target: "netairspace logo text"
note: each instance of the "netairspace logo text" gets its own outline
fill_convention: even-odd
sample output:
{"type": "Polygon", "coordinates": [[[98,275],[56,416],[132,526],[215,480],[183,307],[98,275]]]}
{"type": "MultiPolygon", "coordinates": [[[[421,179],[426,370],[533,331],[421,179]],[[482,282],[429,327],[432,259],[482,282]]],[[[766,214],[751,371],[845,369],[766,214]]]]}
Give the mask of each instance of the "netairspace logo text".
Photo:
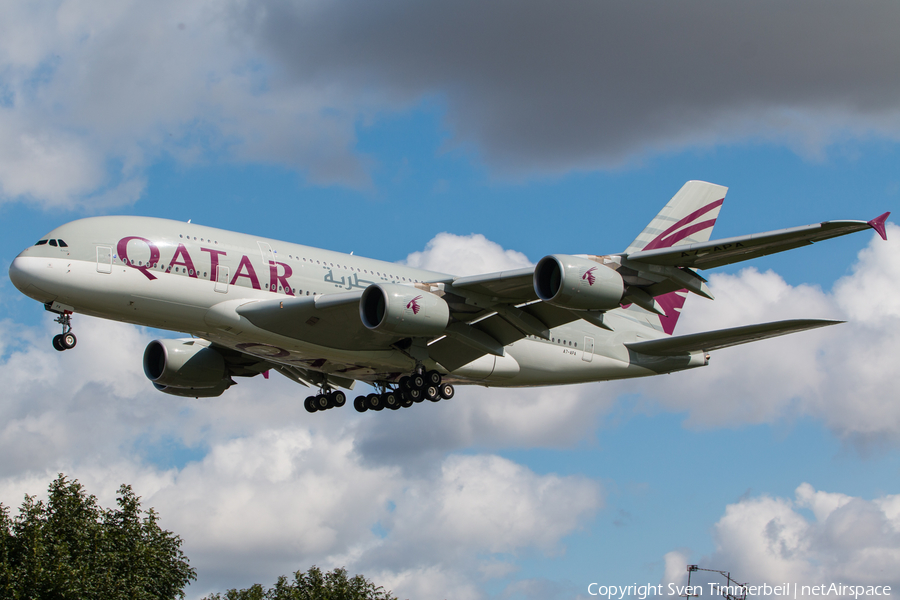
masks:
{"type": "Polygon", "coordinates": [[[703,585],[678,585],[671,583],[664,588],[663,584],[654,585],[648,584],[642,585],[634,584],[625,586],[605,585],[594,582],[587,587],[589,596],[604,597],[608,599],[624,600],[625,597],[635,597],[639,600],[644,600],[652,596],[669,596],[692,597],[702,596],[706,593],[711,596],[721,596],[725,594],[736,596],[784,596],[796,598],[805,597],[851,597],[856,598],[872,596],[891,596],[891,586],[875,585],[846,585],[839,583],[812,585],[802,585],[795,583],[785,583],[777,585],[768,585],[726,586],[710,582],[705,589],[703,585]]]}

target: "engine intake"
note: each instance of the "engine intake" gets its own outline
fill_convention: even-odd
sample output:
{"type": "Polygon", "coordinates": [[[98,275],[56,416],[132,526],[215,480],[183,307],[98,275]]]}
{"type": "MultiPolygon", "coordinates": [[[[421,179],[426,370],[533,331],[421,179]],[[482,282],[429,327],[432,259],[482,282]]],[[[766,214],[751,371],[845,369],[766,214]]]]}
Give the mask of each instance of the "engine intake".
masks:
{"type": "Polygon", "coordinates": [[[190,338],[156,340],[152,341],[145,350],[143,358],[143,367],[146,375],[160,391],[172,394],[196,397],[207,396],[206,392],[214,396],[218,396],[233,383],[227,373],[224,357],[217,351],[208,347],[207,342],[190,338]],[[187,392],[183,394],[175,390],[187,392]]]}
{"type": "Polygon", "coordinates": [[[625,287],[621,276],[615,270],[585,258],[567,255],[549,255],[539,261],[534,272],[534,288],[537,295],[541,300],[560,307],[575,310],[608,310],[618,307],[623,296],[625,287]]]}
{"type": "Polygon", "coordinates": [[[434,337],[442,334],[449,322],[450,314],[449,307],[445,301],[437,295],[404,285],[379,283],[371,285],[365,289],[361,297],[359,306],[361,319],[364,325],[371,330],[385,333],[417,337],[434,337]]]}

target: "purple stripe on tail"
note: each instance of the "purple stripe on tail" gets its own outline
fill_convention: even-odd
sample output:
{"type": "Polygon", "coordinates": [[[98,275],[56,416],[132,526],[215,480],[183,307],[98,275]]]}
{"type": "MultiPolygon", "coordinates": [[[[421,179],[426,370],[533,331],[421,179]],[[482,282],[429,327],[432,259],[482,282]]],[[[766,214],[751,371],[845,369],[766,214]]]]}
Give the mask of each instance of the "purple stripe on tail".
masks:
{"type": "Polygon", "coordinates": [[[703,215],[722,205],[724,201],[724,198],[707,205],[691,213],[678,221],[660,234],[645,246],[642,250],[651,250],[661,248],[667,248],[672,246],[678,241],[697,231],[713,226],[715,223],[715,219],[709,220],[691,227],[688,232],[683,235],[679,234],[671,235],[678,230],[703,215]]]}
{"type": "Polygon", "coordinates": [[[669,335],[673,334],[680,312],[684,305],[686,298],[687,290],[679,290],[662,295],[655,298],[660,305],[666,316],[660,315],[659,318],[664,332],[669,335]]]}

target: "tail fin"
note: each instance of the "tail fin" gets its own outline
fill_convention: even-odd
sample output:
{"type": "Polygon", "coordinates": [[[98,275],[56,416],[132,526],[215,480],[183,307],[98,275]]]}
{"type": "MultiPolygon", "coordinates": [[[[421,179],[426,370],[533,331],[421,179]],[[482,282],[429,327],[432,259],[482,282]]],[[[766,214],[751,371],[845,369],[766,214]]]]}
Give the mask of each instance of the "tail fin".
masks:
{"type": "MultiPolygon", "coordinates": [[[[642,250],[658,249],[699,242],[705,242],[709,240],[727,191],[726,187],[700,181],[689,181],[676,194],[632,243],[627,247],[626,254],[642,250]]],[[[673,332],[687,295],[687,290],[679,290],[655,297],[666,315],[658,315],[659,327],[670,336],[673,332]]]]}
{"type": "Polygon", "coordinates": [[[727,187],[699,181],[690,181],[685,184],[632,243],[626,250],[626,254],[641,250],[664,248],[685,244],[708,241],[726,193],[727,187]]]}

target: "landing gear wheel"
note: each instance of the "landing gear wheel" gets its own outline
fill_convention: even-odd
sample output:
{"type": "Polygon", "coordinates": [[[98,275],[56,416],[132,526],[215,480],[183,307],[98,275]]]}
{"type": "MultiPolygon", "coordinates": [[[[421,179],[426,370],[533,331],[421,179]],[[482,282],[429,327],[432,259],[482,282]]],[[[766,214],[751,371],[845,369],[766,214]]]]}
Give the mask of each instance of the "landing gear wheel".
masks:
{"type": "Polygon", "coordinates": [[[425,397],[433,402],[437,402],[441,400],[441,395],[438,387],[436,386],[430,385],[424,389],[424,395],[425,397]]]}
{"type": "MultiPolygon", "coordinates": [[[[53,346],[56,350],[61,351],[73,348],[76,344],[77,340],[75,336],[71,333],[72,329],[71,322],[71,311],[60,312],[52,311],[60,315],[54,321],[62,326],[62,333],[53,338],[53,346]]],[[[50,309],[48,304],[48,311],[50,309]]]]}
{"type": "Polygon", "coordinates": [[[385,392],[382,396],[382,400],[385,407],[392,410],[396,410],[400,408],[400,400],[397,394],[393,392],[385,392]]]}
{"type": "Polygon", "coordinates": [[[366,411],[368,409],[366,405],[366,396],[359,396],[355,398],[353,405],[356,411],[361,413],[366,411]]]}
{"type": "Polygon", "coordinates": [[[325,394],[320,394],[316,396],[314,400],[317,410],[325,410],[331,407],[329,400],[329,396],[325,394]]]}
{"type": "Polygon", "coordinates": [[[70,332],[60,335],[61,340],[60,342],[64,350],[70,349],[74,348],[77,342],[76,336],[70,332]]]}
{"type": "Polygon", "coordinates": [[[58,351],[62,351],[66,350],[62,340],[63,336],[64,335],[60,334],[53,337],[52,342],[53,348],[58,351]]]}
{"type": "Polygon", "coordinates": [[[315,402],[316,398],[314,396],[310,396],[305,399],[304,403],[304,407],[309,413],[313,413],[317,411],[317,408],[315,402]]]}
{"type": "Polygon", "coordinates": [[[379,411],[384,408],[384,405],[379,394],[371,393],[366,398],[365,406],[370,410],[379,411]]]}
{"type": "Polygon", "coordinates": [[[346,402],[346,395],[341,391],[335,391],[329,394],[329,402],[332,407],[342,407],[346,402]]]}
{"type": "Polygon", "coordinates": [[[404,391],[411,389],[410,384],[410,376],[402,376],[399,381],[399,390],[404,391]]]}
{"type": "Polygon", "coordinates": [[[435,370],[430,370],[425,375],[425,380],[428,386],[440,386],[442,381],[442,377],[440,373],[435,370]]]}
{"type": "Polygon", "coordinates": [[[407,391],[406,393],[413,402],[418,403],[424,401],[424,391],[420,388],[414,388],[407,391]]]}
{"type": "Polygon", "coordinates": [[[421,389],[425,387],[426,383],[425,377],[419,374],[414,374],[410,379],[409,385],[411,389],[421,389]]]}
{"type": "Polygon", "coordinates": [[[443,384],[439,387],[441,399],[451,399],[454,395],[455,391],[453,386],[450,384],[443,384]]]}
{"type": "Polygon", "coordinates": [[[404,408],[408,408],[413,406],[414,402],[407,393],[402,393],[400,396],[400,406],[404,408]]]}

